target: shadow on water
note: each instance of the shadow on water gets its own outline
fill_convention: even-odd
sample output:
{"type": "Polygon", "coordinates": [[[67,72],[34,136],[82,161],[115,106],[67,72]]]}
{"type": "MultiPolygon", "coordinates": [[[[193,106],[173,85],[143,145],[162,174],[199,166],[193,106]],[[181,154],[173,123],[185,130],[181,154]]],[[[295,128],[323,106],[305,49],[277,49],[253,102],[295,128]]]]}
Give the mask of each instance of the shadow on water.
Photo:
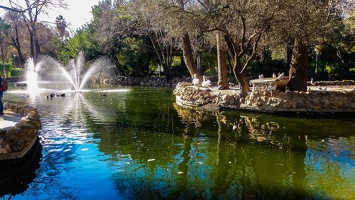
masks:
{"type": "Polygon", "coordinates": [[[32,183],[36,177],[35,171],[40,167],[39,163],[42,156],[41,149],[42,151],[42,145],[37,140],[32,148],[25,157],[20,160],[13,161],[5,161],[1,162],[0,169],[0,197],[4,195],[9,194],[14,195],[23,192],[28,188],[28,184],[32,183]]]}
{"type": "Polygon", "coordinates": [[[281,117],[273,115],[230,111],[209,112],[187,109],[175,105],[171,90],[134,88],[128,92],[107,93],[105,97],[98,91],[75,94],[67,94],[65,98],[56,98],[52,100],[39,100],[35,101],[42,117],[41,143],[44,148],[40,166],[35,175],[35,180],[25,192],[17,192],[26,198],[57,199],[86,199],[90,198],[115,199],[280,199],[348,199],[355,198],[355,149],[354,124],[351,119],[315,119],[291,117],[281,117]]]}
{"type": "Polygon", "coordinates": [[[184,134],[194,138],[199,137],[214,138],[217,142],[216,164],[217,170],[216,176],[219,183],[216,192],[211,196],[222,197],[236,191],[227,191],[232,188],[240,190],[233,194],[237,196],[228,196],[239,199],[287,198],[296,199],[325,199],[329,198],[344,199],[351,199],[355,197],[354,183],[355,184],[354,162],[355,154],[353,131],[355,127],[352,119],[315,119],[292,117],[283,117],[266,114],[256,114],[237,112],[216,112],[212,113],[198,110],[185,109],[174,105],[186,128],[184,134]],[[215,131],[211,131],[211,125],[217,129],[217,136],[215,131]]]}

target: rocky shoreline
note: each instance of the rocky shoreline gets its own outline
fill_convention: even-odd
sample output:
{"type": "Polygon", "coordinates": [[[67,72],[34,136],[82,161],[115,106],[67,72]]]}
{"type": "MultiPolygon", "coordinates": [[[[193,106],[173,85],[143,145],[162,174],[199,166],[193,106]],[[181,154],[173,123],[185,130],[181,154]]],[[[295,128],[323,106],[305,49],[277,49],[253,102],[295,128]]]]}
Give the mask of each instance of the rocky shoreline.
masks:
{"type": "Polygon", "coordinates": [[[20,159],[26,155],[28,151],[30,151],[38,139],[38,133],[41,126],[40,117],[37,110],[35,108],[24,105],[18,105],[7,102],[4,105],[4,109],[12,112],[17,113],[22,116],[21,120],[20,120],[13,126],[1,129],[0,130],[0,162],[14,160],[20,159]]]}
{"type": "Polygon", "coordinates": [[[354,81],[338,81],[334,82],[318,82],[309,84],[307,92],[277,91],[262,87],[255,87],[253,91],[248,93],[244,100],[241,98],[239,88],[233,87],[227,90],[218,90],[217,86],[205,88],[194,86],[189,82],[181,82],[177,84],[173,92],[176,97],[176,103],[181,106],[199,109],[209,110],[230,109],[258,112],[285,114],[322,114],[337,114],[354,116],[355,112],[355,85],[354,81]]]}

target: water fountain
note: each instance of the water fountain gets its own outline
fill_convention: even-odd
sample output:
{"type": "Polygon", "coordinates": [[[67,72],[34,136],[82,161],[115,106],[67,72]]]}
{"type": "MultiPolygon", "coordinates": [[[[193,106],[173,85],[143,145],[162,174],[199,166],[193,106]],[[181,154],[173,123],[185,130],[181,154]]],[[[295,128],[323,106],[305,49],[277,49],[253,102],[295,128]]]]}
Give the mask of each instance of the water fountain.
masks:
{"type": "Polygon", "coordinates": [[[88,81],[90,77],[96,73],[104,71],[109,70],[111,65],[108,60],[104,58],[100,58],[96,60],[91,64],[86,72],[85,73],[83,67],[84,69],[85,59],[83,53],[84,52],[80,52],[76,60],[72,59],[70,60],[68,65],[71,68],[70,73],[62,67],[62,71],[65,76],[69,81],[76,92],[80,92],[88,81]]]}
{"type": "Polygon", "coordinates": [[[70,84],[68,90],[76,92],[81,92],[89,80],[95,73],[106,72],[106,74],[111,74],[107,71],[113,69],[113,68],[108,59],[102,58],[97,59],[91,64],[86,67],[85,64],[85,60],[83,52],[79,52],[77,59],[71,59],[66,66],[62,64],[54,58],[50,57],[42,57],[39,62],[35,65],[33,58],[28,59],[26,63],[26,76],[27,90],[30,92],[35,92],[41,90],[38,86],[39,80],[39,75],[43,70],[45,75],[46,73],[46,78],[50,77],[52,84],[54,79],[56,81],[66,82],[70,84]]]}
{"type": "Polygon", "coordinates": [[[37,63],[39,64],[35,64],[33,58],[29,58],[26,62],[26,82],[27,88],[29,92],[33,92],[38,90],[38,72],[40,69],[41,64],[42,62],[37,63]]]}

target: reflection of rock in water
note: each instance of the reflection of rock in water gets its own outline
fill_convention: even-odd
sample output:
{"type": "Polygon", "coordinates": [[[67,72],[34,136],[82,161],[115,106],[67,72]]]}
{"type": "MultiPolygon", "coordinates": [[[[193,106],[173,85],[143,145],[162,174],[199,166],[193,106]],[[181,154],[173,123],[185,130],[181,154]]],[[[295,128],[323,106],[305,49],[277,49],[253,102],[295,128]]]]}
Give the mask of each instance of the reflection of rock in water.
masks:
{"type": "Polygon", "coordinates": [[[209,113],[207,111],[199,110],[186,109],[186,108],[180,106],[175,103],[173,105],[178,114],[181,119],[181,122],[186,125],[184,134],[187,135],[192,135],[196,134],[197,128],[202,126],[202,122],[209,116],[207,116],[209,113]]]}
{"type": "MultiPolygon", "coordinates": [[[[318,137],[328,137],[335,134],[344,135],[348,135],[349,125],[355,129],[355,124],[349,124],[350,122],[343,126],[336,125],[331,119],[324,119],[320,120],[307,118],[288,118],[270,115],[268,114],[259,114],[235,112],[229,111],[225,112],[221,111],[209,112],[202,110],[188,109],[184,107],[174,104],[174,107],[181,118],[182,123],[186,124],[185,131],[184,133],[188,135],[196,135],[200,131],[205,132],[206,126],[211,126],[211,122],[217,119],[218,130],[223,132],[224,138],[228,138],[229,141],[242,142],[255,142],[268,145],[277,146],[280,148],[298,151],[303,151],[307,137],[309,138],[318,137]]],[[[214,133],[211,132],[209,136],[215,137],[214,133]]]]}
{"type": "Polygon", "coordinates": [[[2,162],[0,166],[0,195],[11,194],[18,194],[24,192],[28,188],[28,184],[32,183],[36,177],[35,171],[40,167],[39,163],[42,156],[41,152],[42,150],[42,146],[37,139],[33,147],[24,158],[15,162],[10,162],[4,163],[2,162]]]}

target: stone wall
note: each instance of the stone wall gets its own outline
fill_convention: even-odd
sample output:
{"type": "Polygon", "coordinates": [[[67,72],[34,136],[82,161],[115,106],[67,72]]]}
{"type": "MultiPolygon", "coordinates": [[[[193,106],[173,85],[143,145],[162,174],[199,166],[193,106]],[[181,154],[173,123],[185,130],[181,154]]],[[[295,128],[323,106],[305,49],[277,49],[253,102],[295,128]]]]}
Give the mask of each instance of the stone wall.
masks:
{"type": "Polygon", "coordinates": [[[216,90],[208,88],[205,88],[194,86],[189,82],[179,82],[176,86],[173,93],[176,97],[176,101],[179,105],[187,107],[201,107],[210,104],[212,104],[218,107],[225,107],[238,109],[240,107],[239,92],[232,90],[216,90]]]}
{"type": "Polygon", "coordinates": [[[38,132],[41,127],[40,117],[37,110],[35,108],[24,105],[19,105],[13,104],[6,102],[4,105],[4,110],[8,110],[12,112],[17,113],[23,116],[20,121],[17,122],[15,126],[2,129],[0,129],[0,160],[14,159],[21,158],[32,146],[37,139],[38,135],[38,132]]]}
{"type": "Polygon", "coordinates": [[[245,103],[241,106],[248,109],[256,108],[261,110],[284,111],[295,111],[318,112],[355,112],[355,91],[339,90],[320,91],[318,90],[314,91],[302,92],[294,92],[288,91],[284,92],[272,91],[267,91],[259,90],[249,94],[245,99],[245,103]]]}
{"type": "Polygon", "coordinates": [[[168,83],[165,77],[133,77],[117,76],[119,77],[110,78],[102,77],[96,78],[96,77],[92,79],[93,83],[104,85],[109,85],[130,86],[171,86],[175,85],[179,82],[192,79],[189,77],[185,77],[181,78],[173,77],[168,83]]]}
{"type": "Polygon", "coordinates": [[[312,112],[316,113],[331,112],[329,113],[338,112],[355,112],[355,91],[352,89],[336,89],[323,91],[317,90],[311,90],[307,92],[294,92],[288,91],[284,92],[276,91],[272,91],[264,89],[255,89],[254,92],[250,92],[245,99],[241,98],[238,90],[219,90],[215,88],[204,88],[192,86],[190,82],[180,82],[176,87],[173,93],[176,97],[177,104],[185,107],[206,108],[211,108],[211,106],[205,106],[211,104],[218,108],[227,108],[247,110],[273,112],[312,112]]]}

